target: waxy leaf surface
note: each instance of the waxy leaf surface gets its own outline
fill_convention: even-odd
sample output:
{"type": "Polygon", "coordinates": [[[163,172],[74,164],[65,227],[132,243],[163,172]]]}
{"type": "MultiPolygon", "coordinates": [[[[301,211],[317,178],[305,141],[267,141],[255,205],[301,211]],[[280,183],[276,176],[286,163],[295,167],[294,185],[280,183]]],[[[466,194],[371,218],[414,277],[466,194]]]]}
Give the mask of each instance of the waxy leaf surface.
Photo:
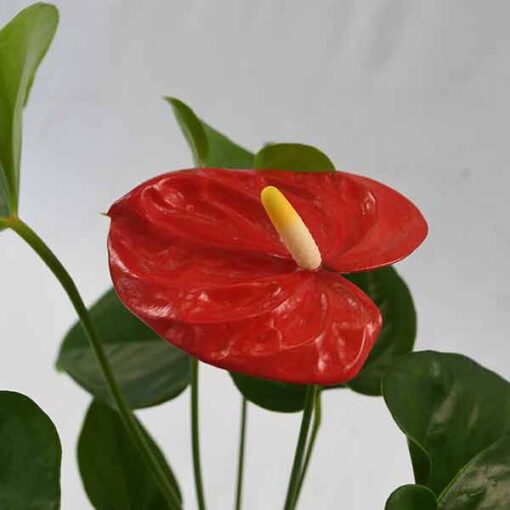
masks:
{"type": "Polygon", "coordinates": [[[245,398],[262,408],[273,411],[289,413],[303,411],[306,395],[307,385],[299,384],[293,384],[268,380],[231,372],[231,376],[236,386],[245,398]]]}
{"type": "Polygon", "coordinates": [[[22,113],[38,67],[50,45],[58,24],[58,11],[53,5],[38,3],[23,10],[9,23],[0,30],[0,217],[5,217],[17,213],[18,203],[20,166],[22,139],[22,113]]]}
{"type": "Polygon", "coordinates": [[[261,149],[256,155],[253,166],[257,169],[265,169],[288,170],[296,172],[335,172],[335,166],[323,152],[316,148],[308,145],[292,143],[279,143],[277,144],[270,144],[261,149]]]}
{"type": "MultiPolygon", "coordinates": [[[[111,408],[95,400],[88,409],[78,443],[78,462],[81,476],[87,495],[96,510],[161,510],[168,507],[152,475],[128,434],[117,412],[111,408]]],[[[158,447],[142,426],[140,425],[148,443],[180,498],[180,491],[175,477],[158,447]]]]}
{"type": "Polygon", "coordinates": [[[416,335],[416,314],[412,298],[408,288],[405,283],[394,268],[388,267],[373,271],[351,274],[344,276],[350,281],[355,284],[369,296],[378,307],[381,312],[383,320],[383,325],[376,342],[362,370],[348,385],[353,390],[363,394],[377,396],[382,394],[382,380],[389,367],[400,357],[412,351],[416,335]]]}
{"type": "MultiPolygon", "coordinates": [[[[152,406],[175,398],[186,388],[190,381],[190,363],[189,356],[162,339],[151,329],[130,313],[120,301],[113,290],[110,290],[95,304],[90,308],[91,318],[99,334],[105,350],[124,395],[131,408],[138,408],[152,406]]],[[[66,336],[61,347],[57,363],[58,367],[66,371],[77,383],[103,402],[110,403],[111,397],[102,372],[81,325],[78,321],[66,336]]]]}
{"type": "Polygon", "coordinates": [[[190,107],[178,99],[170,97],[165,98],[172,107],[173,111],[181,129],[191,149],[195,165],[198,166],[232,168],[251,168],[253,164],[254,155],[202,121],[197,116],[190,107]]]}
{"type": "Polygon", "coordinates": [[[7,391],[0,391],[0,508],[8,510],[56,510],[60,508],[60,483],[61,445],[56,429],[49,417],[29,398],[18,393],[7,391]]]}
{"type": "Polygon", "coordinates": [[[510,508],[510,434],[507,433],[486,449],[481,451],[458,475],[454,482],[442,493],[438,510],[501,510],[510,508]]]}
{"type": "Polygon", "coordinates": [[[462,355],[431,352],[420,352],[407,355],[388,371],[383,384],[384,398],[394,418],[413,446],[411,450],[413,462],[418,463],[415,467],[416,482],[430,488],[438,497],[439,510],[503,510],[510,507],[510,457],[508,434],[510,430],[510,384],[499,376],[462,355]]]}
{"type": "Polygon", "coordinates": [[[385,506],[385,510],[437,510],[437,499],[433,492],[427,487],[419,485],[405,485],[395,490],[390,496],[385,506]]]}

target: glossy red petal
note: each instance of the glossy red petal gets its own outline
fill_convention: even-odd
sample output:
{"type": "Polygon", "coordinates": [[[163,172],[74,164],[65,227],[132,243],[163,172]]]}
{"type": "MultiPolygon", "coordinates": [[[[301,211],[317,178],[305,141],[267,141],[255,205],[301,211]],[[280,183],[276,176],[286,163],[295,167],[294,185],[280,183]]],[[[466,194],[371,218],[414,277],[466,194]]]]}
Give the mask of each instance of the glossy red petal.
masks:
{"type": "Polygon", "coordinates": [[[118,293],[123,298],[129,299],[129,305],[142,317],[162,317],[182,322],[199,323],[210,323],[230,321],[257,315],[274,308],[289,298],[303,282],[305,275],[291,260],[249,252],[242,252],[203,245],[172,233],[127,207],[116,208],[113,215],[108,244],[111,275],[118,293]]]}
{"type": "Polygon", "coordinates": [[[363,189],[363,197],[360,202],[362,208],[360,213],[366,217],[365,228],[362,236],[348,248],[336,251],[329,251],[323,262],[330,268],[343,273],[367,271],[396,263],[411,254],[423,241],[427,235],[428,229],[427,223],[420,212],[413,203],[396,191],[374,180],[361,176],[343,173],[345,179],[357,184],[363,189]]]}
{"type": "Polygon", "coordinates": [[[206,362],[228,369],[271,379],[300,383],[334,384],[347,381],[359,372],[375,340],[381,324],[380,314],[374,304],[359,289],[327,269],[345,272],[380,267],[404,257],[421,242],[426,232],[426,224],[418,211],[409,201],[391,189],[368,179],[339,172],[326,174],[273,171],[235,171],[219,169],[192,169],[163,175],[141,185],[113,205],[109,213],[112,221],[109,237],[109,262],[114,285],[122,301],[131,311],[169,341],[206,362]],[[267,185],[277,186],[289,199],[310,229],[323,255],[324,268],[315,273],[299,270],[279,239],[260,202],[260,191],[267,185]]]}
{"type": "Polygon", "coordinates": [[[175,321],[158,307],[148,307],[145,299],[140,299],[138,281],[132,285],[115,285],[120,298],[130,310],[164,338],[185,351],[205,362],[222,368],[268,379],[297,383],[326,385],[343,383],[355,377],[362,367],[378,335],[381,325],[381,317],[379,311],[372,301],[355,286],[340,276],[325,271],[314,273],[298,271],[302,278],[300,284],[291,286],[292,291],[286,299],[272,309],[248,318],[210,323],[200,323],[175,321]]]}
{"type": "Polygon", "coordinates": [[[288,253],[278,238],[260,202],[260,192],[264,185],[264,177],[253,171],[243,171],[199,168],[172,172],[155,178],[139,186],[113,205],[109,213],[113,220],[119,215],[129,214],[132,218],[136,215],[161,235],[177,236],[194,243],[212,248],[229,249],[267,256],[271,254],[289,258],[288,253]]]}
{"type": "Polygon", "coordinates": [[[160,231],[212,247],[289,258],[289,254],[280,241],[260,202],[260,191],[267,185],[277,186],[287,197],[297,210],[312,233],[321,252],[325,265],[339,272],[352,272],[373,269],[394,263],[408,255],[421,244],[427,233],[427,225],[419,211],[409,200],[390,188],[367,178],[341,172],[329,173],[305,173],[301,172],[210,169],[191,169],[166,174],[155,178],[136,188],[112,207],[110,215],[115,216],[119,211],[129,209],[131,213],[138,214],[160,231]]]}
{"type": "Polygon", "coordinates": [[[340,273],[360,272],[380,268],[397,262],[412,253],[423,241],[427,234],[428,228],[425,220],[414,204],[398,192],[376,181],[360,176],[343,172],[327,173],[291,173],[279,171],[264,171],[267,183],[278,187],[289,199],[301,216],[311,232],[321,252],[324,266],[340,273]]]}

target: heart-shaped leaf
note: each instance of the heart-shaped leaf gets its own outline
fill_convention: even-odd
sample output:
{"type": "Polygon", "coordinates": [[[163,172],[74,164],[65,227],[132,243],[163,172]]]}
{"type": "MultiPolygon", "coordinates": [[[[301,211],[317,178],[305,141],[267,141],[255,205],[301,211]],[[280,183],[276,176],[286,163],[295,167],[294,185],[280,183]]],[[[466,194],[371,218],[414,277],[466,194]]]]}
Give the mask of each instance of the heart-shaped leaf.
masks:
{"type": "Polygon", "coordinates": [[[303,410],[307,388],[306,385],[293,384],[271,381],[231,372],[230,374],[236,386],[245,398],[259,406],[268,410],[287,413],[296,412],[303,410]]]}
{"type": "Polygon", "coordinates": [[[227,168],[252,168],[254,155],[250,152],[233,142],[198,118],[191,108],[181,101],[175,98],[167,97],[166,99],[172,107],[175,116],[192,151],[194,161],[197,166],[227,168]]]}
{"type": "MultiPolygon", "coordinates": [[[[133,408],[153,406],[172,399],[179,395],[189,384],[191,375],[189,356],[162,339],[128,311],[120,301],[113,290],[109,290],[90,310],[92,320],[97,330],[127,402],[133,408]]],[[[90,348],[85,334],[80,323],[76,323],[64,338],[56,365],[67,372],[79,385],[104,402],[110,402],[110,394],[94,354],[90,348]]]]}
{"type": "MultiPolygon", "coordinates": [[[[130,439],[117,412],[111,408],[97,401],[93,401],[87,413],[78,443],[78,460],[80,472],[87,495],[96,510],[160,510],[168,507],[144,461],[130,439]]],[[[143,432],[151,448],[171,482],[180,499],[180,491],[175,477],[158,447],[142,426],[143,432]]]]}
{"type": "Polygon", "coordinates": [[[350,388],[362,394],[378,396],[382,394],[381,383],[386,370],[401,356],[412,351],[416,335],[416,314],[412,298],[407,286],[394,268],[389,267],[367,272],[345,275],[346,278],[359,287],[374,301],[380,310],[383,317],[383,326],[375,345],[361,372],[347,384],[350,388]]]}
{"type": "Polygon", "coordinates": [[[385,505],[385,510],[437,510],[437,500],[433,492],[429,488],[419,485],[405,485],[395,490],[390,496],[385,505]]]}
{"type": "Polygon", "coordinates": [[[383,392],[386,403],[398,425],[414,446],[413,462],[418,460],[419,465],[415,470],[417,482],[430,488],[438,497],[440,510],[461,509],[481,509],[501,510],[510,508],[509,490],[510,478],[508,433],[510,429],[510,384],[499,376],[462,355],[431,352],[418,352],[404,357],[389,370],[383,382],[383,392]],[[460,506],[455,502],[459,498],[464,503],[460,506]]]}
{"type": "Polygon", "coordinates": [[[335,171],[335,167],[329,158],[317,148],[308,145],[291,143],[280,143],[266,145],[256,154],[254,162],[254,168],[261,169],[272,169],[309,172],[328,172],[335,171]]]}
{"type": "Polygon", "coordinates": [[[455,480],[442,494],[440,498],[439,510],[501,510],[510,508],[510,434],[507,434],[474,457],[472,461],[461,471],[455,480]]]}
{"type": "Polygon", "coordinates": [[[9,23],[0,30],[0,218],[17,213],[22,136],[22,111],[27,99],[38,67],[50,45],[58,25],[58,11],[53,5],[38,3],[23,10],[9,23]]]}
{"type": "Polygon", "coordinates": [[[60,508],[60,481],[61,447],[56,429],[49,417],[29,398],[18,393],[0,390],[0,509],[13,510],[55,510],[60,508]]]}

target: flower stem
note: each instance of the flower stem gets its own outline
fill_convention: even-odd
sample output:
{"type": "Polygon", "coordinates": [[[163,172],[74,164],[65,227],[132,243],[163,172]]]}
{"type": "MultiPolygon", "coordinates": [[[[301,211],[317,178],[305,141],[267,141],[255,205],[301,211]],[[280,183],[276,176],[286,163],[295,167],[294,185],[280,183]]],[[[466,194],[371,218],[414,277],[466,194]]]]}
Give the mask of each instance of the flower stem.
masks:
{"type": "Polygon", "coordinates": [[[236,499],[235,510],[240,510],[242,505],[242,492],[243,486],[244,464],[245,457],[246,437],[247,411],[247,400],[243,396],[242,400],[241,413],[241,425],[239,446],[238,469],[237,476],[237,480],[236,499]]]}
{"type": "Polygon", "coordinates": [[[293,510],[297,494],[297,491],[303,467],[303,459],[305,451],[314,403],[316,394],[318,390],[318,386],[314,385],[310,385],[307,389],[306,394],[304,408],[299,435],[297,444],[291,473],[288,487],[284,510],[293,510]]]}
{"type": "Polygon", "coordinates": [[[203,487],[200,452],[199,427],[199,409],[198,400],[199,396],[198,379],[199,363],[197,359],[193,357],[192,362],[191,396],[191,416],[192,438],[192,445],[193,467],[194,473],[196,494],[199,510],[205,510],[206,507],[203,487]]]}
{"type": "Polygon", "coordinates": [[[64,289],[73,305],[84,329],[103,373],[106,382],[121,418],[128,433],[135,444],[151,472],[168,504],[168,508],[172,510],[181,508],[181,504],[176,491],[150,447],[139,426],[133,413],[126,403],[120,388],[115,378],[113,371],[91,319],[90,315],[74,282],[70,275],[55,255],[39,236],[26,224],[20,218],[12,217],[6,221],[6,225],[16,232],[39,256],[52,272],[64,289]]]}
{"type": "Polygon", "coordinates": [[[315,401],[314,418],[310,438],[304,460],[301,474],[297,488],[294,503],[294,507],[296,507],[306,475],[307,471],[313,452],[322,419],[321,398],[321,389],[319,389],[316,394],[315,401]]]}

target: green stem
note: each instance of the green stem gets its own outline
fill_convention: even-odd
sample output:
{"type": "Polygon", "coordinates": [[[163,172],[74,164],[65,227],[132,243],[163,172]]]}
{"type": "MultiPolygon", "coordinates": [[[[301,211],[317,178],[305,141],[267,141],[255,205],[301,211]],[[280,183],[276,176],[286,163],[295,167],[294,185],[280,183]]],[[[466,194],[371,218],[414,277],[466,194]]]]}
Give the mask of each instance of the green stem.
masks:
{"type": "Polygon", "coordinates": [[[316,394],[315,401],[314,417],[311,434],[306,453],[301,474],[297,488],[294,503],[294,507],[296,507],[306,475],[313,452],[315,444],[322,420],[321,397],[321,389],[319,389],[316,394]]]}
{"type": "Polygon", "coordinates": [[[196,494],[199,510],[205,510],[206,507],[203,487],[201,463],[200,452],[199,427],[199,409],[198,400],[199,396],[198,379],[199,362],[195,357],[192,361],[191,398],[191,416],[192,438],[192,445],[193,467],[194,473],[196,494]]]}
{"type": "Polygon", "coordinates": [[[26,224],[20,218],[12,217],[5,223],[18,234],[41,258],[61,284],[77,313],[101,368],[107,385],[123,422],[132,440],[139,450],[166,500],[168,507],[172,510],[181,508],[180,499],[150,447],[139,426],[133,413],[126,403],[115,377],[113,371],[91,319],[88,311],[75,284],[70,275],[55,255],[39,236],[26,224]]]}
{"type": "Polygon", "coordinates": [[[302,420],[297,444],[291,473],[287,493],[284,510],[293,510],[298,486],[302,471],[304,454],[308,436],[315,397],[319,387],[315,385],[310,385],[307,389],[302,420]]]}
{"type": "Polygon", "coordinates": [[[237,481],[236,500],[235,509],[240,510],[242,505],[242,493],[243,485],[244,465],[246,442],[246,434],[247,412],[247,400],[243,397],[242,401],[241,412],[241,425],[239,447],[238,469],[237,476],[237,481]]]}

